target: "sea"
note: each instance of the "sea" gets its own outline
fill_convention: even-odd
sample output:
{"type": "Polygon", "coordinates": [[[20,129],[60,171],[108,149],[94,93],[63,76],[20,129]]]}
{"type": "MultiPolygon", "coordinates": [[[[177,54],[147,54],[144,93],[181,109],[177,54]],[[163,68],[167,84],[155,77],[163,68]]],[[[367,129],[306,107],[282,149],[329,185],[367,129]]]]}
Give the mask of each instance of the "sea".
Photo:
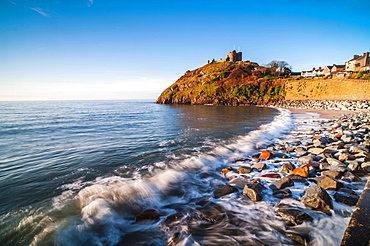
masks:
{"type": "MultiPolygon", "coordinates": [[[[314,125],[312,113],[294,115],[289,110],[270,107],[241,107],[202,105],[160,105],[150,101],[131,100],[127,101],[56,101],[0,102],[0,246],[25,245],[173,245],[299,245],[285,235],[286,230],[310,235],[309,245],[339,245],[353,208],[337,204],[333,215],[313,214],[314,220],[293,228],[273,211],[279,200],[267,192],[261,202],[254,202],[242,195],[241,191],[219,198],[213,198],[213,190],[230,182],[220,171],[225,167],[244,165],[236,159],[246,160],[258,152],[260,148],[273,142],[293,139],[297,131],[308,129],[314,125]],[[160,216],[157,220],[136,221],[136,216],[146,209],[154,209],[160,216]],[[203,205],[207,202],[212,205],[209,210],[203,205]]],[[[299,206],[298,198],[303,191],[298,188],[289,202],[299,206]]],[[[258,177],[262,174],[254,171],[250,178],[258,177]]],[[[278,170],[277,164],[272,164],[269,170],[278,170]]]]}

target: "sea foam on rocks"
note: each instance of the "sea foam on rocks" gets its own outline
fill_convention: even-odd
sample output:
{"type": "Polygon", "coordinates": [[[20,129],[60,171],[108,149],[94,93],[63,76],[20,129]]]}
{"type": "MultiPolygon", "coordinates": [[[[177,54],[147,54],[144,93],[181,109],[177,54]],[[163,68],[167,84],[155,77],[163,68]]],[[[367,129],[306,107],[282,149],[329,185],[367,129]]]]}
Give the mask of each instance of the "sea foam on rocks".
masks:
{"type": "MultiPolygon", "coordinates": [[[[277,140],[252,156],[259,156],[258,161],[246,158],[223,170],[226,179],[230,180],[228,184],[236,187],[242,195],[256,203],[267,201],[274,204],[277,216],[281,216],[287,224],[285,236],[299,243],[311,243],[316,246],[318,241],[323,240],[318,233],[332,233],[335,242],[339,244],[344,232],[345,227],[329,232],[308,232],[302,236],[299,225],[306,221],[305,223],[320,224],[314,220],[325,220],[341,214],[348,219],[358,198],[363,188],[370,169],[370,112],[363,111],[334,120],[316,121],[316,128],[297,133],[295,139],[283,140],[277,140]],[[239,167],[248,168],[248,172],[232,172],[239,167]],[[257,164],[265,164],[266,168],[262,169],[252,168],[257,164]],[[258,193],[258,199],[250,195],[251,191],[258,193]],[[285,158],[279,158],[283,152],[285,158]],[[244,189],[239,188],[244,183],[244,189]],[[257,190],[251,188],[259,186],[257,190]],[[284,200],[287,204],[281,205],[284,200]]],[[[356,109],[362,107],[362,104],[355,104],[356,109]]]]}

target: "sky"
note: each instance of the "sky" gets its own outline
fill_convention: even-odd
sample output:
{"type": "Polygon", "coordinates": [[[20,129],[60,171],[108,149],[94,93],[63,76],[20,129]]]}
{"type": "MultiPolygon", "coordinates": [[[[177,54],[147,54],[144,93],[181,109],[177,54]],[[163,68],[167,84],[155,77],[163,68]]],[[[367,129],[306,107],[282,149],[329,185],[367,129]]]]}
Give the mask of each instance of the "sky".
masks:
{"type": "Polygon", "coordinates": [[[192,70],[206,64],[207,60],[225,58],[227,52],[236,49],[243,52],[243,60],[249,60],[264,65],[273,60],[285,60],[296,71],[308,70],[315,67],[337,64],[343,64],[355,54],[361,54],[370,50],[370,0],[309,0],[258,0],[186,0],[134,0],[0,0],[0,101],[29,100],[89,100],[156,99],[163,90],[172,84],[188,70],[192,70]]]}

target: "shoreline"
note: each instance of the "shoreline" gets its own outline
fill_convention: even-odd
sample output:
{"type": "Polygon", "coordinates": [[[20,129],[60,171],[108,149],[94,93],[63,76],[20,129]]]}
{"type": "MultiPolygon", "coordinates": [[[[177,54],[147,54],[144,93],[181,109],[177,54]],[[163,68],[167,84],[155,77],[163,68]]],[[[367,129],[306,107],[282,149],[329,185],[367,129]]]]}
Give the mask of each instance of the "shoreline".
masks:
{"type": "Polygon", "coordinates": [[[258,204],[259,201],[271,202],[275,212],[287,222],[285,236],[295,242],[304,245],[324,245],[327,241],[335,245],[339,245],[347,228],[360,196],[363,192],[370,168],[370,143],[365,136],[370,130],[367,126],[370,122],[370,113],[362,110],[354,111],[318,109],[306,109],[286,108],[278,107],[277,108],[288,110],[292,115],[295,127],[282,138],[272,140],[270,144],[257,149],[258,153],[245,159],[235,160],[234,164],[221,170],[227,180],[227,186],[242,188],[242,194],[258,204]],[[309,225],[312,229],[303,233],[300,228],[309,225]],[[272,201],[271,197],[280,198],[280,201],[272,201]],[[328,229],[326,223],[333,228],[328,229]]]}

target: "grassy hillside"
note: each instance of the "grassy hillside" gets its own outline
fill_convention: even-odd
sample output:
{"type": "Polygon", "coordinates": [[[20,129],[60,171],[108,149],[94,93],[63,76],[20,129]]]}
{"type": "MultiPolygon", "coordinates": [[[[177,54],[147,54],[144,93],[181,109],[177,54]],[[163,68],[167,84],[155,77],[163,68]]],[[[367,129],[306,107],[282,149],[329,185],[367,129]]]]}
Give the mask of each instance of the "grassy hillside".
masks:
{"type": "Polygon", "coordinates": [[[281,80],[272,80],[270,74],[270,70],[255,63],[251,62],[224,62],[220,63],[211,63],[192,71],[188,71],[172,85],[162,92],[156,103],[167,104],[204,104],[227,105],[247,105],[262,104],[272,100],[281,99],[285,97],[284,87],[281,80]]]}

